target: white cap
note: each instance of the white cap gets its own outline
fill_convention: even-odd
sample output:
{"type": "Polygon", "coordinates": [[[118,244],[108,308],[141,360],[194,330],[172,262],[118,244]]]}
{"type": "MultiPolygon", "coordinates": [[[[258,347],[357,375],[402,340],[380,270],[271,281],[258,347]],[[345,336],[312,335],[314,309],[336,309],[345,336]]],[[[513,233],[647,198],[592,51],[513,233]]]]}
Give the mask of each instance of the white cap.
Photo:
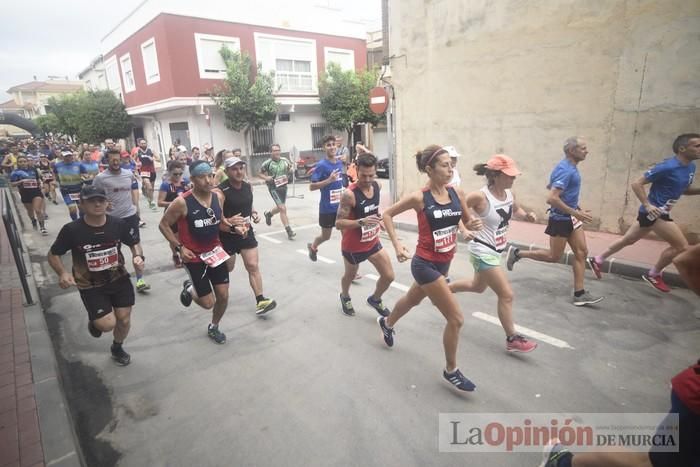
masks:
{"type": "Polygon", "coordinates": [[[225,160],[225,167],[228,168],[232,167],[238,164],[246,164],[244,163],[246,162],[239,158],[234,156],[229,158],[225,160]]]}
{"type": "Polygon", "coordinates": [[[187,148],[183,145],[181,145],[177,147],[177,150],[181,152],[187,152],[187,148]]]}
{"type": "Polygon", "coordinates": [[[444,146],[443,149],[448,153],[451,158],[456,158],[460,157],[460,155],[456,148],[452,146],[444,146]]]}

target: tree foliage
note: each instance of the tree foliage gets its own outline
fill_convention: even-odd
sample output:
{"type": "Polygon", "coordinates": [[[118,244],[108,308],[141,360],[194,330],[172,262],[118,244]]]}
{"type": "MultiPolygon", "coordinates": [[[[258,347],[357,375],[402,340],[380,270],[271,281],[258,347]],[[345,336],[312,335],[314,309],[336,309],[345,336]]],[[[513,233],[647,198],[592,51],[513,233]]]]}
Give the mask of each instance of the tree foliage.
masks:
{"type": "Polygon", "coordinates": [[[384,115],[376,115],[369,109],[369,90],[375,86],[378,76],[378,70],[374,69],[361,71],[357,74],[354,70],[344,71],[337,64],[330,62],[326,71],[319,80],[319,94],[321,106],[321,115],[334,129],[343,130],[350,134],[354,126],[361,123],[376,125],[384,120],[384,115]]]}
{"type": "Polygon", "coordinates": [[[50,98],[47,105],[48,114],[37,119],[37,124],[45,131],[70,136],[86,142],[97,142],[109,138],[122,138],[128,136],[132,127],[129,115],[125,111],[124,104],[109,90],[80,92],[59,97],[50,98]]]}

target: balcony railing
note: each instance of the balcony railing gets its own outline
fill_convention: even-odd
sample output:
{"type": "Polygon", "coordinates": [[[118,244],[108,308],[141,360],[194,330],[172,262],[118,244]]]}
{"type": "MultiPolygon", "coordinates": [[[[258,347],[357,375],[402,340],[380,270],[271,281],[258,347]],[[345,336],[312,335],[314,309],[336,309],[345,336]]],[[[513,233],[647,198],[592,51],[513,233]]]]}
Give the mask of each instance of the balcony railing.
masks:
{"type": "Polygon", "coordinates": [[[317,87],[316,78],[310,73],[277,71],[275,74],[277,93],[296,93],[315,94],[317,91],[317,87]]]}

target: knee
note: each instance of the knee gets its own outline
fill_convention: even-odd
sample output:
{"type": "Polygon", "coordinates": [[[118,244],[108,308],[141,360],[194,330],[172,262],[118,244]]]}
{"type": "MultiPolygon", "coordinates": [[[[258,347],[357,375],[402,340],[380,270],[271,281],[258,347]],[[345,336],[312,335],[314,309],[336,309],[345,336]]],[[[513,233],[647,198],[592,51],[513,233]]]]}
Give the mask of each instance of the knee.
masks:
{"type": "Polygon", "coordinates": [[[390,271],[383,275],[384,280],[385,280],[390,283],[394,281],[395,279],[395,273],[392,271],[390,271]]]}
{"type": "Polygon", "coordinates": [[[283,204],[279,205],[277,207],[280,212],[286,214],[286,206],[283,204]]]}
{"type": "MultiPolygon", "coordinates": [[[[228,302],[229,295],[228,293],[228,289],[223,289],[218,291],[217,291],[215,295],[217,304],[218,303],[224,303],[228,302]]],[[[212,308],[214,305],[214,303],[212,303],[212,308]]]]}
{"type": "Polygon", "coordinates": [[[130,312],[126,314],[121,316],[117,318],[117,324],[118,324],[123,327],[127,327],[130,326],[130,312]]]}
{"type": "Polygon", "coordinates": [[[210,294],[203,298],[201,300],[199,304],[202,308],[204,308],[208,310],[212,309],[214,307],[215,303],[214,295],[211,292],[210,294]]]}
{"type": "Polygon", "coordinates": [[[574,255],[576,259],[581,260],[585,260],[588,254],[588,250],[586,246],[581,246],[572,250],[574,255]]]}
{"type": "Polygon", "coordinates": [[[116,324],[116,319],[112,316],[107,316],[97,319],[92,322],[95,328],[103,332],[111,332],[114,328],[116,324]]]}
{"type": "Polygon", "coordinates": [[[501,303],[512,304],[514,299],[514,295],[512,291],[513,290],[507,290],[498,295],[498,299],[501,303]]]}
{"type": "Polygon", "coordinates": [[[246,263],[245,266],[246,269],[249,274],[254,274],[259,272],[259,268],[258,263],[246,263]]]}
{"type": "Polygon", "coordinates": [[[464,316],[460,313],[454,313],[446,320],[448,321],[448,325],[453,327],[460,328],[463,326],[464,322],[464,316]]]}

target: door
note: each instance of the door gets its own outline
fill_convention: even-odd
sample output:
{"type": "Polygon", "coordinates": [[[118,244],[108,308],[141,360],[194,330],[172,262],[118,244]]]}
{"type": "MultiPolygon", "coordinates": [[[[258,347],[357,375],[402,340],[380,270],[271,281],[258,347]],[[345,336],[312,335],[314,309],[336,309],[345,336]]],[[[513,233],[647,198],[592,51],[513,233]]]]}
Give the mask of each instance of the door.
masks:
{"type": "Polygon", "coordinates": [[[191,149],[191,144],[189,134],[188,122],[174,122],[169,124],[170,133],[171,137],[171,141],[176,145],[184,145],[188,151],[191,149]]]}

